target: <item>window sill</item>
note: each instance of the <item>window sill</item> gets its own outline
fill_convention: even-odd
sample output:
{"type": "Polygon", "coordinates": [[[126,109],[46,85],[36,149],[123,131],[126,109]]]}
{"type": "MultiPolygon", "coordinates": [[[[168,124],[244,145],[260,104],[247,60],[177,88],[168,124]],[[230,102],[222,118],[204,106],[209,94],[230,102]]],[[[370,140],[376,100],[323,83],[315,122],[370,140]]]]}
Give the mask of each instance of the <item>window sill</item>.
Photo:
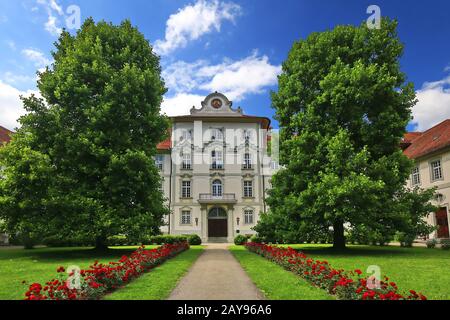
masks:
{"type": "Polygon", "coordinates": [[[242,199],[255,199],[255,197],[253,196],[249,196],[247,197],[243,196],[242,199]]]}

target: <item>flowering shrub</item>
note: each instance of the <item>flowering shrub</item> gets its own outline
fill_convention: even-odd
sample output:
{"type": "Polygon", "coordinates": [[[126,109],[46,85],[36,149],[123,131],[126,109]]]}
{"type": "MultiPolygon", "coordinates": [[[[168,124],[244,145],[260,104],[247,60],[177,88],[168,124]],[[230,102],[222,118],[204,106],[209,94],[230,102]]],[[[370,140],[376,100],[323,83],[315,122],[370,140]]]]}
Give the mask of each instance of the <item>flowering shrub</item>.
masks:
{"type": "Polygon", "coordinates": [[[251,242],[245,245],[248,250],[258,254],[272,261],[297,274],[315,286],[326,290],[331,294],[336,295],[337,299],[348,300],[426,300],[426,296],[411,290],[406,294],[400,294],[397,285],[393,282],[389,282],[389,278],[385,277],[379,281],[372,277],[368,279],[364,278],[361,270],[348,271],[333,269],[327,261],[314,260],[307,257],[304,253],[298,252],[291,248],[284,248],[251,242]]]}
{"type": "Polygon", "coordinates": [[[38,283],[31,284],[25,294],[27,300],[80,300],[97,299],[106,293],[124,285],[145,272],[159,265],[168,259],[189,248],[187,241],[170,244],[165,244],[155,249],[147,250],[142,246],[135,251],[129,256],[124,256],[117,262],[110,262],[107,264],[103,264],[96,262],[87,269],[79,271],[79,276],[72,271],[67,279],[64,267],[59,267],[57,271],[59,275],[57,279],[53,279],[44,286],[38,283]]]}

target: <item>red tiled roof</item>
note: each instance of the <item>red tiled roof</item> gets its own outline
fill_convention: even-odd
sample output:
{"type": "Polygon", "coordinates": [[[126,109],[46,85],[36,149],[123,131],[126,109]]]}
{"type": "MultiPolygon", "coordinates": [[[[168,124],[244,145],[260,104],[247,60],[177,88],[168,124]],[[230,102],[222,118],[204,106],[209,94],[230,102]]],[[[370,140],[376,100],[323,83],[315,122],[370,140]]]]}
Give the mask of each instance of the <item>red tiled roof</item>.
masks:
{"type": "Polygon", "coordinates": [[[404,151],[405,155],[412,159],[415,159],[426,155],[444,148],[450,146],[450,119],[448,119],[422,133],[413,133],[404,138],[410,138],[409,144],[404,151]]]}
{"type": "Polygon", "coordinates": [[[1,126],[0,127],[0,146],[4,144],[4,143],[8,143],[11,139],[11,135],[13,132],[1,126]]]}
{"type": "Polygon", "coordinates": [[[168,138],[157,145],[157,150],[170,150],[171,146],[171,139],[170,137],[168,138]]]}

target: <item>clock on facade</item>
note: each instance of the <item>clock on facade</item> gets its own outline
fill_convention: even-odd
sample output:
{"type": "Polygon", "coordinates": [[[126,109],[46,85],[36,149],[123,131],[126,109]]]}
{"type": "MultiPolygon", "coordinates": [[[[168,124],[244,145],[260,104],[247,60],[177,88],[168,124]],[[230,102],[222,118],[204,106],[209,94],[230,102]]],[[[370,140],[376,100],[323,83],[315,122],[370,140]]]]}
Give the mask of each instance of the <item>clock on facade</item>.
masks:
{"type": "Polygon", "coordinates": [[[222,101],[219,99],[214,99],[211,103],[212,107],[216,108],[217,109],[221,107],[222,105],[222,101]]]}

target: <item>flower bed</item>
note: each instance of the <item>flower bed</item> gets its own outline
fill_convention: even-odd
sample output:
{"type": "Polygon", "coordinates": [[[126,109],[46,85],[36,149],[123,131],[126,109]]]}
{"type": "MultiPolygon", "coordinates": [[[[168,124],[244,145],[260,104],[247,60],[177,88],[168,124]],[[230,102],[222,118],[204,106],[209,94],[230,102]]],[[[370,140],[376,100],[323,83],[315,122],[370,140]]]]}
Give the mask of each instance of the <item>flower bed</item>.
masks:
{"type": "Polygon", "coordinates": [[[382,280],[377,280],[373,277],[367,279],[362,277],[361,270],[348,271],[335,269],[326,261],[320,261],[309,258],[303,253],[297,251],[291,248],[284,248],[257,243],[247,243],[246,248],[250,251],[258,254],[274,262],[295,273],[315,286],[326,290],[331,294],[342,300],[426,300],[425,296],[412,290],[407,294],[400,293],[396,284],[392,282],[386,277],[382,280]]]}
{"type": "Polygon", "coordinates": [[[170,244],[165,244],[155,249],[147,250],[143,246],[138,249],[129,256],[124,256],[117,262],[110,262],[107,264],[99,264],[97,261],[87,269],[76,272],[70,272],[68,279],[64,267],[57,268],[58,278],[47,282],[45,286],[38,283],[31,284],[25,294],[27,300],[82,300],[97,299],[109,292],[126,284],[143,273],[159,265],[170,258],[190,248],[186,241],[170,244]]]}

